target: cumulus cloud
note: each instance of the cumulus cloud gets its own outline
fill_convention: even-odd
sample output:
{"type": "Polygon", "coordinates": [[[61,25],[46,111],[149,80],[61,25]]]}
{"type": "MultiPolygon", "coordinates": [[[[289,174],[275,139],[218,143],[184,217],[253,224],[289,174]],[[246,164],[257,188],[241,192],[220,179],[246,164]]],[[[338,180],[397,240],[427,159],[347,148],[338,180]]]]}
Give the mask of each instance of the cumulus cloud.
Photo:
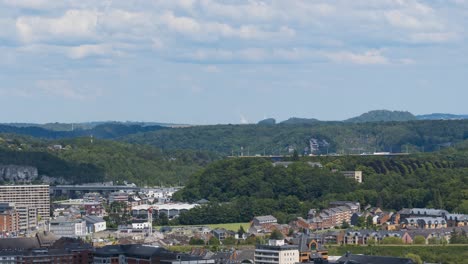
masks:
{"type": "MultiPolygon", "coordinates": [[[[0,33],[0,37],[11,42],[20,41],[19,45],[33,47],[54,47],[67,58],[76,60],[93,57],[117,56],[127,53],[151,52],[151,55],[165,58],[210,63],[210,60],[240,62],[303,61],[309,59],[313,61],[321,57],[337,63],[380,64],[391,63],[405,58],[386,57],[375,51],[395,45],[410,46],[416,44],[439,44],[463,41],[464,23],[467,15],[458,8],[466,2],[461,0],[452,0],[442,8],[435,2],[388,0],[375,1],[363,0],[311,1],[307,0],[285,1],[262,1],[258,0],[236,1],[198,0],[144,1],[131,0],[125,1],[58,1],[28,0],[22,1],[0,0],[5,10],[16,8],[15,12],[10,12],[0,20],[0,24],[4,30],[0,33]],[[40,12],[24,12],[23,9],[40,9],[40,12]],[[360,53],[352,52],[356,50],[368,50],[360,53]]],[[[42,52],[58,52],[46,48],[42,52]]]]}

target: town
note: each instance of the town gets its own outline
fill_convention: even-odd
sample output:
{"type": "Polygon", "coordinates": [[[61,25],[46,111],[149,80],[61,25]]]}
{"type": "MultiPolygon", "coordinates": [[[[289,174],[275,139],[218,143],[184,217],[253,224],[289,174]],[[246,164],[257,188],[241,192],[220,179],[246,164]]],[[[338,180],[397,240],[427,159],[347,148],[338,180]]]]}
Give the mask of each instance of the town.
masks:
{"type": "MultiPolygon", "coordinates": [[[[378,207],[362,206],[356,201],[330,201],[328,208],[321,210],[311,208],[306,218],[299,217],[292,222],[280,224],[273,215],[255,216],[250,222],[229,228],[206,225],[194,226],[170,226],[169,221],[176,218],[182,213],[203,205],[208,200],[201,200],[196,203],[177,203],[172,200],[172,196],[180,187],[139,188],[133,184],[119,185],[99,184],[53,186],[45,185],[0,185],[0,258],[15,263],[27,263],[31,260],[50,259],[72,263],[212,263],[230,264],[235,263],[288,264],[299,263],[345,263],[356,258],[357,263],[366,263],[365,256],[348,253],[344,256],[330,256],[328,246],[358,245],[362,246],[393,244],[446,245],[466,236],[468,229],[468,215],[452,213],[442,209],[408,208],[395,212],[385,211],[378,207]],[[167,249],[185,247],[189,249],[185,252],[175,252],[167,249]]],[[[414,263],[406,258],[407,262],[384,262],[389,263],[414,263]]],[[[392,258],[397,261],[402,259],[392,258]]]]}

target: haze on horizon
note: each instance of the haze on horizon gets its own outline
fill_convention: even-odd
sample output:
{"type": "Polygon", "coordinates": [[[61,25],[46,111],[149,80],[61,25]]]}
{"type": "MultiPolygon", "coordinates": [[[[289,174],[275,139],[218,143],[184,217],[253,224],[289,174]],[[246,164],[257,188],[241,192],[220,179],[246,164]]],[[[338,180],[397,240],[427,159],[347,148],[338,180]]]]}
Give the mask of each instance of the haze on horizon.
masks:
{"type": "Polygon", "coordinates": [[[316,118],[322,120],[342,120],[376,109],[403,110],[416,114],[443,113],[466,114],[468,110],[466,82],[468,78],[467,46],[468,0],[402,1],[398,0],[318,1],[299,0],[295,1],[280,0],[260,1],[173,0],[145,1],[140,0],[104,1],[0,0],[0,103],[2,107],[0,122],[79,122],[109,120],[151,121],[189,124],[254,123],[266,117],[284,120],[290,117],[316,118]]]}

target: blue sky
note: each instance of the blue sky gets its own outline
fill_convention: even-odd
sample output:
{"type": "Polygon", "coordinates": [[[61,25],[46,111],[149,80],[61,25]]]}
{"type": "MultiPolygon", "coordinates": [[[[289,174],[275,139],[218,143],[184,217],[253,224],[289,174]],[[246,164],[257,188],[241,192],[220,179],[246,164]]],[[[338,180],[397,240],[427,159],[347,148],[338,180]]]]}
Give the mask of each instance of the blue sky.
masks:
{"type": "Polygon", "coordinates": [[[468,45],[467,40],[468,0],[293,0],[235,0],[112,0],[60,0],[0,0],[0,122],[76,122],[106,120],[154,121],[199,124],[236,123],[253,123],[267,117],[283,120],[293,116],[326,120],[342,120],[374,109],[406,110],[416,114],[439,112],[468,113],[468,45]]]}

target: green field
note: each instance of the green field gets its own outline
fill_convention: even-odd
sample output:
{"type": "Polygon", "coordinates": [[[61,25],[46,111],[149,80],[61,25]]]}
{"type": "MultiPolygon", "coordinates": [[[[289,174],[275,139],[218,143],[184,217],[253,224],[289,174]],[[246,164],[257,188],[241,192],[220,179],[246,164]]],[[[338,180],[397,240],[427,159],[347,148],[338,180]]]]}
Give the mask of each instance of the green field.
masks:
{"type": "MultiPolygon", "coordinates": [[[[249,222],[245,223],[235,223],[217,224],[197,225],[186,225],[170,226],[174,228],[177,227],[182,227],[201,226],[207,226],[212,229],[223,228],[227,230],[235,231],[236,232],[239,230],[240,226],[243,226],[245,231],[248,231],[250,224],[249,222]]],[[[162,227],[160,226],[155,226],[154,228],[157,230],[158,230],[162,227]]]]}
{"type": "Polygon", "coordinates": [[[354,254],[376,255],[385,256],[405,257],[405,254],[412,253],[420,256],[422,260],[426,262],[448,264],[468,264],[468,245],[457,245],[435,246],[418,246],[414,245],[408,246],[396,246],[391,245],[385,246],[380,245],[378,246],[343,246],[331,247],[329,250],[329,255],[340,256],[344,255],[348,251],[354,254]]]}
{"type": "Polygon", "coordinates": [[[218,224],[210,224],[208,225],[211,229],[222,228],[233,231],[237,232],[239,230],[240,226],[243,226],[244,230],[247,232],[250,226],[250,223],[246,222],[248,223],[236,223],[218,224]]]}

